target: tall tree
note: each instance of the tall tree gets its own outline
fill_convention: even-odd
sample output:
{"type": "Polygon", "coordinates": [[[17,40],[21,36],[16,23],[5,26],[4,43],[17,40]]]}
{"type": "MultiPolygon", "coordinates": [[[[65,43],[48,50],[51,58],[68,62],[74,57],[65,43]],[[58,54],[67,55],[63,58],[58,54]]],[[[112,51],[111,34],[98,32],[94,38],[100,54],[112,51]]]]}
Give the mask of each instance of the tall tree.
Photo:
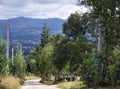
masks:
{"type": "Polygon", "coordinates": [[[18,46],[18,47],[16,51],[16,53],[14,59],[14,71],[17,76],[21,78],[24,78],[25,77],[26,63],[21,49],[19,45],[18,46]]]}
{"type": "Polygon", "coordinates": [[[94,28],[92,29],[93,31],[96,30],[101,29],[100,32],[102,36],[102,41],[104,42],[103,44],[103,48],[102,52],[106,55],[104,55],[105,57],[103,58],[103,55],[99,54],[98,53],[99,65],[99,81],[104,82],[105,82],[105,75],[106,77],[105,70],[106,66],[104,65],[106,64],[105,61],[108,62],[105,60],[109,60],[108,59],[111,54],[111,50],[112,51],[114,46],[118,45],[120,43],[119,41],[120,37],[119,35],[120,31],[119,27],[120,21],[120,12],[119,14],[120,8],[120,1],[118,0],[98,0],[100,1],[92,0],[80,0],[83,1],[85,5],[90,6],[90,8],[92,8],[90,13],[89,16],[89,20],[90,18],[89,23],[91,23],[91,21],[94,28]]]}

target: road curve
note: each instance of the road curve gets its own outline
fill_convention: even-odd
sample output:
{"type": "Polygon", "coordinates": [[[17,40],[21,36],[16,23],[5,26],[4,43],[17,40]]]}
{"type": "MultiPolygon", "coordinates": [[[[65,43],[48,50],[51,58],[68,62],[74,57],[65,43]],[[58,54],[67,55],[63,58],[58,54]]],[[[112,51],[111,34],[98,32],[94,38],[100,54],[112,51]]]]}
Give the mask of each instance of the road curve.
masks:
{"type": "Polygon", "coordinates": [[[47,85],[40,83],[39,84],[39,80],[27,80],[23,86],[22,85],[21,89],[60,89],[58,88],[57,87],[56,85],[47,85]]]}

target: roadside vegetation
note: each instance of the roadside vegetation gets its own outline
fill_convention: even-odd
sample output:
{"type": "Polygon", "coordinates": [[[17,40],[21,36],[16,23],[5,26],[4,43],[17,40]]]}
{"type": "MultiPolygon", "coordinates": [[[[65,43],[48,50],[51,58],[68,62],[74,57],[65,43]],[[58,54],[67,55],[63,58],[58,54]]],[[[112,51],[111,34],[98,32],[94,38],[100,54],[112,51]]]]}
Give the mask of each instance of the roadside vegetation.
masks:
{"type": "Polygon", "coordinates": [[[58,87],[61,89],[81,89],[86,87],[86,85],[81,81],[74,81],[72,82],[65,82],[58,84],[58,87]]]}
{"type": "Polygon", "coordinates": [[[120,89],[120,86],[114,87],[109,86],[105,87],[96,87],[98,88],[94,87],[90,87],[85,84],[80,82],[74,82],[76,81],[72,82],[65,82],[58,84],[58,88],[63,89],[120,89]]]}
{"type": "Polygon", "coordinates": [[[0,84],[0,89],[19,89],[20,87],[21,80],[19,78],[15,78],[15,77],[10,76],[8,77],[2,77],[0,84]]]}

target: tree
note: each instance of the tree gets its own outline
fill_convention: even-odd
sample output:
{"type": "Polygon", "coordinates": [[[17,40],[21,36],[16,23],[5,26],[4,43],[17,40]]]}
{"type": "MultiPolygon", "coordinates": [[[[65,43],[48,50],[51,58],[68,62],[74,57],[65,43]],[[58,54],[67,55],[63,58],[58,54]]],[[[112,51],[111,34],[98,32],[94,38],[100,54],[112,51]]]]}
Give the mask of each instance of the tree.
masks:
{"type": "Polygon", "coordinates": [[[69,60],[70,56],[68,52],[69,52],[68,49],[69,49],[67,43],[70,41],[66,38],[62,38],[58,40],[57,41],[55,45],[54,54],[55,59],[54,57],[54,64],[57,64],[55,65],[58,71],[60,72],[64,67],[64,65],[66,65],[69,60]]]}
{"type": "MultiPolygon", "coordinates": [[[[118,45],[119,43],[120,36],[119,35],[120,31],[119,27],[120,28],[118,24],[120,24],[120,18],[119,20],[120,16],[119,12],[120,10],[120,4],[119,0],[101,0],[97,1],[93,0],[80,0],[85,2],[84,3],[84,4],[89,6],[92,7],[91,13],[89,15],[89,23],[91,22],[94,27],[92,30],[94,30],[98,29],[98,26],[101,25],[101,28],[100,26],[102,34],[104,43],[103,50],[105,53],[107,58],[109,55],[109,50],[113,50],[114,49],[110,49],[114,46],[118,45]]],[[[90,28],[89,26],[88,28],[90,28]]]]}
{"type": "MultiPolygon", "coordinates": [[[[37,71],[36,60],[29,57],[29,60],[27,60],[27,72],[30,73],[34,74],[37,73],[38,69],[37,71]]],[[[27,57],[27,59],[28,59],[28,58],[27,57]]]]}
{"type": "Polygon", "coordinates": [[[98,67],[99,69],[98,65],[97,56],[97,52],[95,51],[98,51],[94,48],[92,48],[91,52],[88,52],[84,53],[88,56],[86,57],[84,57],[83,61],[80,67],[80,71],[79,69],[81,75],[83,78],[83,79],[86,83],[87,84],[91,86],[91,85],[95,84],[98,80],[98,67]]]}
{"type": "MultiPolygon", "coordinates": [[[[100,32],[102,37],[101,39],[103,43],[104,41],[102,49],[102,54],[98,52],[99,68],[100,66],[99,71],[99,82],[101,82],[103,84],[105,81],[105,77],[108,75],[104,73],[108,72],[107,71],[106,69],[107,67],[107,65],[106,65],[108,61],[106,60],[109,60],[109,56],[111,55],[111,51],[112,51],[114,46],[118,45],[119,43],[120,36],[119,35],[120,31],[119,27],[120,28],[118,24],[120,24],[120,18],[119,20],[120,16],[119,12],[120,10],[120,4],[119,0],[98,0],[100,1],[92,0],[80,0],[83,1],[85,5],[90,6],[91,9],[92,7],[91,11],[88,16],[89,19],[88,22],[91,23],[92,27],[93,27],[92,29],[93,33],[95,30],[101,29],[100,32]],[[106,70],[106,71],[104,71],[102,70],[106,70]]],[[[91,28],[89,25],[88,28],[91,28]]]]}
{"type": "Polygon", "coordinates": [[[4,75],[7,71],[8,73],[7,64],[6,51],[6,44],[4,40],[3,40],[1,36],[0,37],[0,74],[4,75]]]}
{"type": "Polygon", "coordinates": [[[112,51],[112,55],[109,61],[109,63],[108,70],[109,68],[110,76],[109,76],[111,80],[112,81],[110,81],[113,86],[117,85],[120,77],[119,72],[120,74],[120,47],[118,46],[114,47],[114,50],[112,51]]]}
{"type": "MultiPolygon", "coordinates": [[[[35,69],[39,69],[40,68],[40,64],[39,63],[41,60],[42,50],[45,46],[47,44],[51,42],[52,41],[50,35],[48,27],[47,28],[46,23],[44,23],[43,29],[41,35],[40,34],[41,37],[40,42],[35,48],[33,52],[29,55],[28,59],[30,62],[31,59],[35,59],[36,63],[35,63],[37,68],[35,69]],[[30,57],[30,58],[29,59],[29,57],[30,57]]],[[[39,73],[41,73],[41,70],[38,70],[39,73]]],[[[29,64],[28,63],[28,65],[29,65],[29,64]]],[[[42,70],[42,67],[41,68],[42,70]]]]}
{"type": "Polygon", "coordinates": [[[41,73],[45,73],[49,74],[53,72],[54,71],[53,64],[53,60],[52,62],[53,58],[53,51],[54,49],[52,44],[50,43],[48,43],[48,45],[47,43],[41,51],[41,53],[39,59],[39,71],[40,69],[41,73]]]}
{"type": "Polygon", "coordinates": [[[85,34],[85,29],[83,29],[82,24],[82,19],[79,13],[76,12],[76,13],[70,15],[68,18],[67,23],[66,21],[63,25],[63,32],[66,36],[71,37],[77,36],[81,34],[81,35],[85,34]]]}
{"type": "Polygon", "coordinates": [[[71,73],[75,73],[80,74],[79,72],[80,68],[80,65],[82,65],[83,60],[87,58],[88,58],[88,54],[85,53],[87,52],[89,53],[91,48],[90,43],[89,45],[88,41],[84,35],[80,35],[79,37],[72,39],[68,39],[67,37],[63,37],[63,38],[58,40],[56,43],[54,51],[54,63],[59,72],[66,70],[67,67],[67,72],[71,73]]]}
{"type": "Polygon", "coordinates": [[[15,75],[16,75],[20,78],[24,78],[25,77],[26,63],[21,49],[19,45],[18,45],[14,59],[14,69],[15,75]]]}
{"type": "Polygon", "coordinates": [[[41,34],[41,41],[40,46],[43,47],[44,47],[44,45],[48,43],[49,41],[50,43],[50,35],[49,30],[46,25],[46,22],[43,27],[43,30],[41,34]]]}

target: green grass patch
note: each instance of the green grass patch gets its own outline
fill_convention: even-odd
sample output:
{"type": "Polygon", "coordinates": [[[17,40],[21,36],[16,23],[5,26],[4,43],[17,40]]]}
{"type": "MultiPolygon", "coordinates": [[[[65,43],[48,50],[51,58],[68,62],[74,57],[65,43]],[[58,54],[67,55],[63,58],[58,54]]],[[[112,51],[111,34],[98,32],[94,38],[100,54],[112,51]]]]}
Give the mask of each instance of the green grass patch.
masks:
{"type": "Polygon", "coordinates": [[[95,88],[94,86],[94,88],[86,86],[84,83],[85,82],[79,81],[74,81],[72,82],[66,82],[60,83],[58,84],[58,88],[63,89],[120,89],[120,86],[112,87],[111,86],[105,87],[99,87],[95,88]]]}
{"type": "Polygon", "coordinates": [[[79,81],[74,81],[70,82],[66,82],[58,84],[58,87],[61,89],[83,89],[81,88],[85,87],[87,86],[83,83],[85,82],[79,81]]]}

